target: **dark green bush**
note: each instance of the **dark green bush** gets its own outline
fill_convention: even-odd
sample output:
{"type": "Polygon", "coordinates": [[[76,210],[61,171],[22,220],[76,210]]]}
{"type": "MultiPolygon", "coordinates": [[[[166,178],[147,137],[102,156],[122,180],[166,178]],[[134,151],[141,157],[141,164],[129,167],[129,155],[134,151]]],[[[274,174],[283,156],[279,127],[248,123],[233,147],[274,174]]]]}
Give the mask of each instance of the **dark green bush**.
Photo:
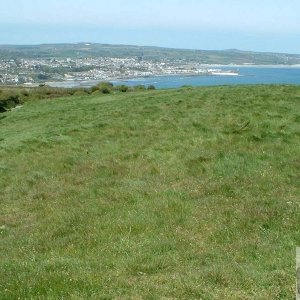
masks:
{"type": "Polygon", "coordinates": [[[3,93],[1,93],[0,101],[0,105],[1,109],[0,109],[2,112],[8,109],[10,109],[21,103],[20,95],[12,90],[13,91],[7,91],[3,93]]]}
{"type": "Polygon", "coordinates": [[[129,87],[125,85],[121,85],[117,87],[117,90],[123,92],[127,92],[129,88],[129,87]]]}
{"type": "Polygon", "coordinates": [[[112,92],[113,90],[113,84],[109,82],[100,82],[99,84],[91,88],[92,92],[94,92],[98,90],[102,93],[104,94],[108,94],[112,92]]]}
{"type": "Polygon", "coordinates": [[[112,92],[112,90],[108,87],[104,87],[106,86],[102,87],[99,89],[100,92],[104,94],[108,94],[112,92]]]}
{"type": "MultiPolygon", "coordinates": [[[[60,97],[77,96],[109,94],[115,91],[118,92],[126,92],[143,91],[147,88],[143,85],[139,85],[134,87],[129,87],[125,85],[115,86],[109,82],[100,82],[99,84],[93,87],[89,88],[57,88],[48,86],[44,84],[41,84],[37,87],[23,88],[25,87],[4,87],[0,88],[0,112],[3,112],[16,106],[26,101],[48,99],[56,98],[60,97]]],[[[147,89],[155,89],[155,87],[150,85],[147,89]]]]}
{"type": "Polygon", "coordinates": [[[92,93],[91,89],[87,88],[84,88],[84,92],[88,95],[92,93]]]}

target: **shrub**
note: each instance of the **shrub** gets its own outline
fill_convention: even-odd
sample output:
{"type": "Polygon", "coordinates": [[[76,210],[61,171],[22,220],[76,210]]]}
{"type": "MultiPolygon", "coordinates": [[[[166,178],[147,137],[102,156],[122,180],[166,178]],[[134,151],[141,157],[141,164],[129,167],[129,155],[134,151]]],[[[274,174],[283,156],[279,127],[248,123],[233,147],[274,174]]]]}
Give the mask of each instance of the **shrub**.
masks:
{"type": "Polygon", "coordinates": [[[85,91],[81,90],[76,90],[78,91],[75,91],[73,95],[76,96],[81,96],[86,95],[85,91]]]}
{"type": "Polygon", "coordinates": [[[89,95],[90,94],[92,93],[91,89],[87,88],[84,88],[84,92],[89,95]]]}
{"type": "Polygon", "coordinates": [[[121,85],[117,87],[117,91],[118,90],[122,92],[127,92],[129,88],[129,87],[125,85],[121,85]]]}
{"type": "Polygon", "coordinates": [[[106,87],[101,87],[99,90],[100,92],[104,94],[108,94],[111,93],[112,90],[110,88],[106,87]]]}
{"type": "Polygon", "coordinates": [[[91,86],[91,91],[92,93],[99,90],[98,86],[93,86],[92,88],[91,86]]]}
{"type": "Polygon", "coordinates": [[[108,94],[112,92],[113,88],[113,84],[109,82],[102,82],[100,83],[96,86],[99,91],[104,94],[108,94]]]}
{"type": "Polygon", "coordinates": [[[136,90],[141,91],[146,90],[145,86],[143,85],[138,85],[133,88],[136,90]]]}
{"type": "Polygon", "coordinates": [[[13,91],[8,91],[5,93],[3,93],[1,94],[0,103],[1,110],[2,112],[8,109],[12,108],[21,103],[20,95],[16,93],[16,92],[12,90],[13,91]]]}
{"type": "Polygon", "coordinates": [[[154,85],[149,85],[147,89],[150,90],[155,90],[156,89],[154,85]]]}
{"type": "Polygon", "coordinates": [[[90,94],[94,95],[93,96],[101,94],[100,93],[100,91],[98,89],[96,90],[90,94]]]}
{"type": "Polygon", "coordinates": [[[0,103],[0,113],[2,113],[6,112],[6,108],[3,106],[1,100],[0,103]]]}
{"type": "Polygon", "coordinates": [[[29,92],[26,90],[22,90],[21,93],[23,96],[28,97],[29,96],[29,92]]]}

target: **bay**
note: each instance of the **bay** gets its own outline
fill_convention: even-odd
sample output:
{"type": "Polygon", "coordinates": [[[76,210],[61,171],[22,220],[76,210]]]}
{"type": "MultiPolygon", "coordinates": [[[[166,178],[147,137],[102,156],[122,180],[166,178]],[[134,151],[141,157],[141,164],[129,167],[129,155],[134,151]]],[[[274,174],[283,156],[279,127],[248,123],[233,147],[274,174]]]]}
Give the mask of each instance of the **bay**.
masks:
{"type": "MultiPolygon", "coordinates": [[[[158,89],[171,88],[176,88],[187,85],[192,86],[206,86],[229,85],[261,84],[293,84],[300,85],[300,66],[286,67],[281,67],[275,66],[271,67],[259,66],[253,66],[249,67],[242,66],[219,67],[215,67],[222,70],[239,70],[239,76],[218,75],[214,76],[184,76],[180,75],[164,76],[155,76],[122,80],[109,80],[115,85],[119,85],[124,84],[129,86],[144,85],[146,86],[153,85],[158,89]]],[[[100,81],[96,81],[85,81],[84,82],[74,81],[51,83],[48,85],[60,87],[90,87],[97,84],[100,81]]]]}

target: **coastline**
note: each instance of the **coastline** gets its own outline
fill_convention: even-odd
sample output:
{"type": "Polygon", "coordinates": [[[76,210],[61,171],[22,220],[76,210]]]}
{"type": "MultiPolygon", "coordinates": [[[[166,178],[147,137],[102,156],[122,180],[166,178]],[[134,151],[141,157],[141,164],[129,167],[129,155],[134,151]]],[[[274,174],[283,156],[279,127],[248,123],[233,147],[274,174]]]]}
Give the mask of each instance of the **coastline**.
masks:
{"type": "MultiPolygon", "coordinates": [[[[22,84],[12,85],[12,86],[35,87],[39,86],[41,84],[47,85],[51,87],[66,88],[71,88],[75,87],[80,88],[88,88],[98,84],[100,82],[106,81],[121,85],[122,84],[131,83],[135,81],[144,81],[149,78],[150,81],[156,78],[174,78],[178,77],[182,78],[211,77],[237,77],[250,76],[243,74],[236,74],[229,76],[221,73],[219,74],[214,74],[200,73],[190,72],[192,73],[174,74],[156,74],[144,76],[126,76],[110,77],[103,79],[79,80],[46,81],[46,82],[27,84],[22,84]]],[[[246,70],[251,69],[289,69],[291,70],[300,69],[300,64],[294,65],[238,65],[232,64],[228,65],[212,64],[207,65],[202,65],[203,69],[216,68],[221,68],[225,71],[236,69],[246,70]]]]}
{"type": "MultiPolygon", "coordinates": [[[[152,78],[183,77],[181,78],[200,77],[220,77],[225,76],[227,77],[229,75],[219,74],[206,74],[208,73],[202,74],[188,73],[182,74],[178,73],[180,74],[154,74],[150,76],[145,76],[131,77],[133,76],[127,77],[121,77],[123,78],[118,77],[112,78],[114,77],[96,80],[95,79],[89,80],[74,80],[56,81],[58,82],[53,81],[45,82],[44,84],[49,86],[52,87],[65,87],[62,85],[70,85],[75,84],[71,87],[91,87],[94,85],[96,85],[101,82],[108,82],[115,83],[137,81],[143,79],[152,78]]],[[[230,75],[230,77],[235,77],[242,76],[244,75],[238,75],[233,74],[235,75],[230,75]]]]}

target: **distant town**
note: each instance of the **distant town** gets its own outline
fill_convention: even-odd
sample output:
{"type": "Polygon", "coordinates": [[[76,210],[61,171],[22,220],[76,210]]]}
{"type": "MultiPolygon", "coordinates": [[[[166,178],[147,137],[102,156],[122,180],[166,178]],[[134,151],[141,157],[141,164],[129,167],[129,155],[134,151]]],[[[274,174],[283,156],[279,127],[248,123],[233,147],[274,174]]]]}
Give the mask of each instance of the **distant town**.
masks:
{"type": "Polygon", "coordinates": [[[94,80],[105,81],[117,79],[123,79],[153,76],[176,75],[238,75],[238,70],[233,70],[223,71],[219,69],[208,68],[199,63],[191,62],[186,62],[183,60],[170,60],[166,59],[159,61],[144,60],[137,58],[74,58],[28,59],[18,59],[0,60],[0,83],[6,85],[14,85],[18,84],[31,85],[37,83],[52,81],[85,81],[94,80]]]}
{"type": "Polygon", "coordinates": [[[300,64],[300,55],[288,54],[264,53],[234,50],[215,51],[199,50],[173,49],[154,47],[143,47],[135,46],[80,43],[74,44],[33,45],[29,46],[0,45],[0,85],[33,85],[46,84],[50,82],[85,81],[102,81],[123,80],[132,78],[158,76],[181,75],[209,75],[213,76],[222,75],[234,76],[239,75],[238,65],[248,66],[261,64],[272,65],[291,65],[300,64]],[[214,65],[227,66],[226,70],[214,67],[214,65]]]}

